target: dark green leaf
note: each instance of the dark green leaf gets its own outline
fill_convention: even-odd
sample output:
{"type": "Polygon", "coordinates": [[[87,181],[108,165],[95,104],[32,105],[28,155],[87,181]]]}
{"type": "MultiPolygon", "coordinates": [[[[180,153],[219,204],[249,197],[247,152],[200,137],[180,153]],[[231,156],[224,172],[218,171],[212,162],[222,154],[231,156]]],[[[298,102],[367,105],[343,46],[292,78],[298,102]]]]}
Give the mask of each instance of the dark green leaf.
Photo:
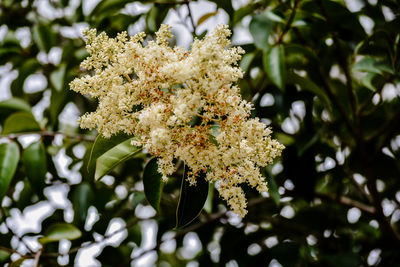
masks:
{"type": "Polygon", "coordinates": [[[303,77],[293,72],[289,72],[287,75],[287,82],[299,85],[302,90],[306,90],[311,92],[313,93],[321,99],[330,110],[332,110],[330,99],[322,88],[318,86],[312,81],[307,77],[303,77]]]}
{"type": "Polygon", "coordinates": [[[218,7],[224,9],[229,16],[232,16],[234,12],[234,11],[231,0],[215,0],[214,2],[216,3],[218,7]]]}
{"type": "Polygon", "coordinates": [[[280,23],[285,23],[284,19],[283,18],[272,11],[268,9],[266,9],[263,13],[265,17],[269,19],[271,21],[277,22],[280,23]]]}
{"type": "Polygon", "coordinates": [[[264,68],[268,76],[273,83],[279,88],[284,89],[285,85],[286,74],[286,70],[283,45],[279,45],[272,47],[266,52],[264,52],[263,61],[264,68]]]}
{"type": "Polygon", "coordinates": [[[19,159],[20,153],[19,155],[19,150],[18,146],[14,141],[9,143],[4,143],[0,144],[0,203],[3,198],[6,194],[11,181],[15,173],[19,159]]]}
{"type": "Polygon", "coordinates": [[[176,228],[184,227],[190,223],[197,218],[202,210],[207,199],[209,187],[207,181],[205,181],[205,173],[201,173],[196,179],[196,185],[192,187],[187,179],[187,175],[189,168],[185,166],[184,176],[183,176],[179,201],[176,213],[176,228]]]}
{"type": "Polygon", "coordinates": [[[92,204],[94,198],[94,194],[92,188],[91,190],[91,186],[86,182],[83,182],[76,187],[72,193],[72,198],[71,200],[73,204],[74,212],[75,215],[74,218],[78,223],[85,223],[88,211],[88,209],[92,204]]]}
{"type": "Polygon", "coordinates": [[[23,91],[24,83],[27,77],[37,71],[41,65],[36,58],[31,58],[25,61],[24,61],[23,65],[19,68],[18,78],[14,80],[11,84],[11,91],[13,95],[13,96],[17,96],[19,97],[23,95],[23,91]]]}
{"type": "Polygon", "coordinates": [[[136,146],[131,145],[131,141],[135,139],[133,138],[125,141],[109,150],[102,155],[96,160],[96,164],[95,179],[97,180],[107,174],[115,167],[119,164],[129,159],[142,150],[142,148],[134,147],[136,146]]]}
{"type": "Polygon", "coordinates": [[[31,108],[29,104],[25,101],[23,99],[17,98],[11,98],[0,102],[0,111],[1,113],[9,111],[22,111],[31,112],[31,108]]]}
{"type": "Polygon", "coordinates": [[[249,30],[251,34],[253,37],[255,45],[259,48],[266,51],[269,47],[269,42],[268,42],[273,24],[271,20],[264,16],[259,14],[254,16],[253,17],[249,26],[249,30]]]}
{"type": "Polygon", "coordinates": [[[73,225],[72,224],[64,223],[56,223],[51,225],[46,229],[46,230],[43,237],[39,238],[38,240],[42,245],[47,243],[59,241],[63,239],[72,240],[79,238],[82,234],[80,230],[73,225]]]}
{"type": "Polygon", "coordinates": [[[4,125],[2,130],[2,134],[18,133],[22,132],[26,132],[39,131],[41,130],[40,126],[35,119],[31,113],[25,112],[18,112],[11,115],[5,120],[4,125]]]}
{"type": "Polygon", "coordinates": [[[54,33],[53,33],[50,25],[48,25],[38,24],[33,27],[32,34],[33,39],[41,51],[42,50],[46,52],[49,52],[50,50],[54,45],[54,33]]]}
{"type": "Polygon", "coordinates": [[[278,187],[274,179],[269,176],[271,175],[267,175],[266,178],[266,180],[268,184],[268,191],[271,197],[277,206],[279,206],[280,202],[280,195],[278,189],[278,187]]]}
{"type": "Polygon", "coordinates": [[[162,175],[159,173],[158,169],[157,158],[152,158],[146,165],[144,169],[143,176],[143,183],[145,195],[148,201],[153,208],[158,211],[160,203],[163,187],[162,175]]]}
{"type": "Polygon", "coordinates": [[[384,63],[386,62],[379,61],[375,58],[371,57],[364,57],[364,58],[357,62],[353,67],[353,71],[369,72],[378,74],[382,74],[385,72],[390,74],[394,74],[394,72],[392,68],[389,63],[384,63]]]}
{"type": "Polygon", "coordinates": [[[45,176],[47,172],[46,154],[45,149],[43,143],[39,141],[40,142],[34,142],[25,149],[23,153],[22,160],[25,167],[25,171],[32,188],[39,194],[42,194],[42,191],[45,186],[45,176]]]}

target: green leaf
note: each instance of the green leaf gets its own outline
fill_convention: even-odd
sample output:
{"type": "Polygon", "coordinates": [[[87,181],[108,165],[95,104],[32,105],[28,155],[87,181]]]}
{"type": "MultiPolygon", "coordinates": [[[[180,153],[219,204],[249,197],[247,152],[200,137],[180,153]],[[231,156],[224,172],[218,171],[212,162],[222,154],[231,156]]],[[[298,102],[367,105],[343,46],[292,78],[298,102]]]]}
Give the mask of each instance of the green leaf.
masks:
{"type": "Polygon", "coordinates": [[[374,92],[378,90],[377,89],[382,87],[385,83],[385,79],[380,75],[375,73],[366,73],[361,79],[362,84],[367,88],[374,92]]]}
{"type": "Polygon", "coordinates": [[[18,98],[13,97],[13,98],[8,99],[0,102],[0,111],[1,113],[9,111],[22,111],[31,112],[31,108],[30,106],[25,100],[18,98]]]}
{"type": "Polygon", "coordinates": [[[382,61],[378,61],[376,58],[370,57],[365,57],[359,61],[355,64],[354,65],[352,69],[353,71],[368,72],[379,74],[381,74],[381,75],[385,72],[390,74],[394,74],[394,72],[390,64],[382,61]]]}
{"type": "Polygon", "coordinates": [[[293,72],[289,72],[287,76],[287,82],[290,83],[299,85],[302,90],[305,90],[309,91],[313,93],[320,98],[320,100],[324,102],[327,108],[328,107],[330,111],[332,108],[331,103],[329,98],[323,89],[318,86],[312,81],[308,78],[307,77],[303,77],[293,72]]]}
{"type": "Polygon", "coordinates": [[[216,11],[207,13],[201,16],[198,20],[196,25],[198,26],[200,25],[207,20],[212,17],[218,14],[218,10],[216,11]]]}
{"type": "Polygon", "coordinates": [[[201,173],[196,179],[196,185],[192,187],[187,179],[187,175],[189,168],[185,166],[185,169],[182,181],[181,190],[179,201],[176,213],[176,228],[183,227],[191,223],[194,219],[198,217],[207,199],[209,187],[207,182],[205,179],[205,173],[201,173]]]}
{"type": "Polygon", "coordinates": [[[59,68],[51,73],[50,78],[50,80],[52,84],[57,91],[61,91],[63,88],[65,79],[66,69],[66,64],[64,63],[62,64],[61,64],[59,68]]]}
{"type": "Polygon", "coordinates": [[[43,189],[45,186],[45,176],[47,172],[47,168],[46,155],[45,148],[42,142],[33,142],[24,150],[22,158],[23,163],[25,167],[25,172],[28,179],[32,187],[38,194],[42,194],[43,189]]]}
{"type": "Polygon", "coordinates": [[[11,255],[11,253],[6,251],[0,250],[0,263],[7,263],[5,262],[9,261],[9,259],[11,255]]]}
{"type": "Polygon", "coordinates": [[[9,267],[17,267],[21,266],[26,259],[28,259],[28,257],[22,257],[18,259],[17,260],[12,262],[13,263],[10,263],[9,267]]]}
{"type": "Polygon", "coordinates": [[[271,197],[277,206],[279,206],[280,202],[280,195],[278,189],[278,187],[274,179],[272,179],[268,174],[266,177],[266,180],[268,184],[269,191],[268,191],[271,197]]]}
{"type": "Polygon", "coordinates": [[[213,183],[209,183],[208,194],[206,201],[204,205],[204,210],[208,213],[212,213],[213,204],[214,192],[214,185],[213,183]]]}
{"type": "Polygon", "coordinates": [[[153,32],[156,32],[159,28],[160,24],[164,21],[165,18],[168,13],[169,9],[160,7],[161,6],[156,5],[154,6],[153,6],[147,14],[146,19],[146,24],[149,30],[153,32]]]}
{"type": "Polygon", "coordinates": [[[95,167],[96,162],[97,158],[113,147],[125,141],[130,138],[126,135],[122,134],[118,134],[113,136],[109,138],[105,138],[100,133],[96,138],[90,150],[90,152],[88,160],[88,164],[87,168],[90,168],[91,166],[95,167]]]}
{"type": "Polygon", "coordinates": [[[27,59],[23,64],[18,70],[18,77],[11,84],[10,88],[13,95],[14,96],[23,96],[24,92],[23,89],[24,83],[27,77],[37,71],[41,66],[40,62],[35,58],[30,58],[32,59],[27,59]]]}
{"type": "Polygon", "coordinates": [[[92,11],[90,15],[91,16],[98,16],[102,15],[106,13],[109,15],[110,14],[112,14],[120,10],[125,7],[126,4],[130,2],[131,1],[125,0],[105,0],[99,2],[92,11]]]}
{"type": "Polygon", "coordinates": [[[162,175],[158,172],[158,169],[157,158],[152,158],[146,165],[144,169],[143,176],[143,182],[145,195],[148,201],[153,208],[158,211],[160,203],[163,187],[162,175]]]}
{"type": "Polygon", "coordinates": [[[268,51],[264,53],[263,60],[263,62],[264,68],[267,74],[270,79],[275,85],[281,89],[284,89],[285,83],[286,73],[286,69],[284,55],[284,50],[283,45],[276,45],[278,46],[271,47],[268,51]]]}
{"type": "Polygon", "coordinates": [[[63,239],[72,240],[79,238],[82,234],[80,230],[78,228],[71,224],[65,223],[54,223],[47,228],[45,232],[44,237],[39,238],[38,241],[43,245],[47,243],[59,241],[63,239]]]}
{"type": "Polygon", "coordinates": [[[215,0],[214,2],[216,3],[218,7],[224,9],[228,15],[229,16],[233,15],[234,13],[234,11],[231,0],[215,0]]]}
{"type": "Polygon", "coordinates": [[[91,206],[94,199],[94,194],[91,187],[90,186],[87,182],[83,182],[76,187],[72,193],[72,197],[71,200],[73,204],[74,212],[75,215],[73,219],[80,223],[85,223],[88,211],[88,208],[91,206]]]}
{"type": "Polygon", "coordinates": [[[271,21],[277,22],[280,23],[285,23],[285,20],[280,16],[270,10],[269,11],[268,9],[263,12],[264,16],[270,20],[271,21]]]}
{"type": "Polygon", "coordinates": [[[9,143],[4,143],[0,144],[0,203],[3,198],[6,194],[11,181],[15,173],[18,163],[20,155],[18,146],[14,141],[9,143]]]}
{"type": "Polygon", "coordinates": [[[266,17],[262,15],[256,14],[258,15],[253,16],[249,26],[249,30],[252,36],[253,36],[254,42],[256,46],[257,47],[265,51],[268,50],[269,46],[269,42],[268,42],[270,34],[273,24],[273,22],[266,17]]]}
{"type": "Polygon", "coordinates": [[[129,159],[142,150],[142,148],[134,147],[136,146],[131,145],[131,141],[135,138],[131,138],[114,147],[106,152],[97,159],[96,162],[95,179],[97,180],[107,174],[115,167],[119,164],[129,159]]]}
{"type": "Polygon", "coordinates": [[[128,236],[127,240],[134,242],[137,246],[140,246],[142,241],[142,236],[141,225],[138,223],[135,224],[127,229],[128,231],[128,236]]]}
{"type": "Polygon", "coordinates": [[[256,55],[256,53],[254,52],[250,53],[248,53],[243,56],[240,62],[240,67],[244,73],[248,73],[247,72],[250,66],[256,55]]]}
{"type": "Polygon", "coordinates": [[[248,4],[248,5],[241,7],[238,9],[234,11],[233,20],[233,25],[235,25],[239,22],[246,16],[250,14],[254,11],[255,7],[256,6],[252,4],[248,4]]]}
{"type": "Polygon", "coordinates": [[[4,123],[2,131],[2,134],[18,133],[23,132],[41,131],[40,125],[37,122],[32,114],[27,112],[16,112],[18,113],[14,113],[7,118],[4,123]]]}
{"type": "Polygon", "coordinates": [[[49,25],[38,24],[33,27],[32,31],[32,35],[33,39],[41,51],[42,50],[46,52],[49,52],[50,50],[54,45],[54,35],[51,29],[50,25],[49,25]]]}

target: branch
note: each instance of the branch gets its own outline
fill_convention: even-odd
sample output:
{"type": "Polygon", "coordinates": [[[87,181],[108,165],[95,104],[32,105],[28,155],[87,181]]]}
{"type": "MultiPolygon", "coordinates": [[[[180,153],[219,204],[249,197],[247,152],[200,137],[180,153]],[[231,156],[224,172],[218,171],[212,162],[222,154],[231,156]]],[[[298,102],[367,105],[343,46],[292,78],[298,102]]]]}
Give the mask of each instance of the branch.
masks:
{"type": "Polygon", "coordinates": [[[20,254],[18,255],[22,256],[21,253],[14,249],[9,248],[2,246],[0,246],[0,250],[13,254],[13,253],[20,254]]]}
{"type": "Polygon", "coordinates": [[[336,202],[345,206],[351,207],[355,207],[363,211],[372,215],[374,215],[376,211],[376,209],[374,207],[367,205],[363,203],[344,196],[341,196],[338,198],[335,197],[327,194],[324,194],[316,192],[315,195],[320,198],[323,199],[331,201],[336,202]]]}
{"type": "Polygon", "coordinates": [[[62,132],[42,131],[30,131],[32,132],[12,133],[13,134],[0,135],[0,138],[5,138],[14,139],[22,136],[36,134],[40,135],[43,137],[47,136],[54,137],[57,135],[62,135],[68,138],[72,139],[76,139],[79,141],[83,140],[84,141],[92,142],[96,139],[95,138],[94,136],[79,134],[71,134],[62,132]]]}
{"type": "Polygon", "coordinates": [[[195,25],[193,17],[191,12],[190,5],[190,1],[188,1],[184,4],[187,6],[188,12],[189,17],[192,25],[192,31],[193,35],[196,35],[196,25],[195,25]]]}
{"type": "Polygon", "coordinates": [[[292,24],[295,17],[297,7],[300,2],[300,0],[296,0],[292,8],[292,12],[289,18],[289,19],[286,24],[285,27],[279,36],[276,43],[278,44],[281,43],[284,36],[290,29],[292,24]]]}
{"type": "Polygon", "coordinates": [[[35,255],[34,258],[34,262],[33,266],[36,267],[40,266],[39,265],[39,263],[40,257],[42,253],[43,247],[40,249],[39,250],[35,255]]]}

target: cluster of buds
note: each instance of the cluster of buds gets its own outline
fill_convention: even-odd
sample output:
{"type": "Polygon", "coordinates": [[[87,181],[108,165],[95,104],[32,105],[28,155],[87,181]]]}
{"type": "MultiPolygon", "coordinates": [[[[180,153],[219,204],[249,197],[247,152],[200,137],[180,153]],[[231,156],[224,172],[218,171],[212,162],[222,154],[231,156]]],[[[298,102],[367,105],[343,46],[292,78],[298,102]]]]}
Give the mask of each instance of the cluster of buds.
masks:
{"type": "Polygon", "coordinates": [[[230,47],[229,37],[231,33],[227,26],[220,25],[209,35],[202,40],[194,40],[190,50],[179,47],[171,48],[166,40],[172,36],[169,26],[163,24],[156,34],[156,40],[144,42],[145,33],[140,33],[128,38],[126,31],[111,39],[104,33],[99,34],[93,29],[85,31],[86,47],[90,55],[80,66],[90,71],[90,75],[75,79],[70,85],[73,90],[97,98],[99,102],[97,111],[83,115],[80,119],[81,128],[96,129],[107,138],[121,131],[138,138],[132,145],[145,147],[150,153],[158,158],[159,171],[165,180],[175,171],[174,159],[181,159],[190,170],[187,179],[195,185],[201,171],[206,180],[214,183],[220,195],[229,205],[231,209],[242,217],[246,215],[247,200],[240,184],[247,183],[261,192],[267,192],[267,184],[260,172],[260,168],[272,163],[273,159],[281,154],[283,146],[271,137],[271,130],[256,118],[250,118],[252,104],[242,99],[238,88],[235,84],[244,74],[237,64],[244,52],[240,47],[230,47]]]}

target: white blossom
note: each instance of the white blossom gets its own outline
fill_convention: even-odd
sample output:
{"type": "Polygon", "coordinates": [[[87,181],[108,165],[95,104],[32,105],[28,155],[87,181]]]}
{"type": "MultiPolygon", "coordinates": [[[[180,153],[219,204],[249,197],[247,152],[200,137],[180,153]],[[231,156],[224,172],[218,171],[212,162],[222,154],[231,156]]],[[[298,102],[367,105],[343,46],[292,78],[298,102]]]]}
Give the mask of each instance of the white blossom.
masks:
{"type": "Polygon", "coordinates": [[[247,200],[240,184],[246,183],[262,192],[267,191],[267,184],[260,172],[260,168],[272,163],[273,159],[279,156],[284,147],[269,135],[273,132],[256,118],[250,118],[252,104],[242,99],[235,84],[243,75],[242,70],[236,65],[244,51],[239,47],[230,47],[229,37],[231,33],[227,26],[221,24],[209,35],[202,40],[195,40],[190,50],[179,47],[169,48],[167,39],[173,37],[168,26],[163,24],[156,34],[157,38],[143,46],[144,32],[129,38],[125,31],[113,39],[101,32],[98,36],[95,29],[85,31],[87,51],[91,54],[80,66],[93,73],[73,80],[70,85],[73,90],[97,98],[100,103],[96,111],[83,115],[80,119],[81,128],[96,129],[107,138],[121,131],[137,137],[133,145],[146,147],[152,155],[158,157],[158,169],[164,180],[175,171],[173,159],[181,159],[190,169],[188,179],[194,185],[200,172],[204,172],[207,181],[216,183],[219,194],[229,205],[231,209],[242,217],[246,215],[247,200]]]}

